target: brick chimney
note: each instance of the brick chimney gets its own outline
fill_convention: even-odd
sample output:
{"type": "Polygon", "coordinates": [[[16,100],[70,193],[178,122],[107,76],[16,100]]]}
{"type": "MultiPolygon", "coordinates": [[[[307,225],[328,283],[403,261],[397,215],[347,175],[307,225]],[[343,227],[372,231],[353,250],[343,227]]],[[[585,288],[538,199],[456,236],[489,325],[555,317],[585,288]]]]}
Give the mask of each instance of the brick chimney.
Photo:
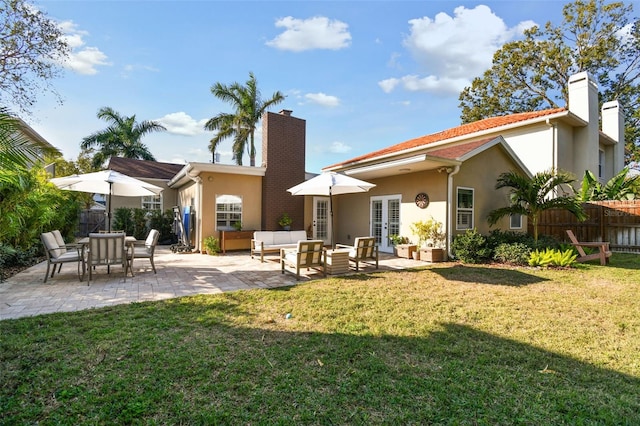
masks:
{"type": "Polygon", "coordinates": [[[304,196],[292,196],[287,189],[305,181],[306,121],[292,116],[292,110],[283,110],[278,113],[267,112],[263,115],[262,144],[262,166],[266,168],[265,175],[262,182],[262,211],[261,226],[262,230],[279,230],[278,218],[285,212],[293,219],[292,230],[304,230],[304,196]]]}

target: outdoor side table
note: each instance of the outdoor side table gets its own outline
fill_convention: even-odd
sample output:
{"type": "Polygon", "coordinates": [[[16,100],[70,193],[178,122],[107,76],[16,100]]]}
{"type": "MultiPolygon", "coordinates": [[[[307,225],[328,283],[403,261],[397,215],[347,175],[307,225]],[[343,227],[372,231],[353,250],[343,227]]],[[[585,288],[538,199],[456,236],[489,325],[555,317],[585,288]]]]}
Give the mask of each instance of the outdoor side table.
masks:
{"type": "Polygon", "coordinates": [[[327,274],[335,275],[340,274],[344,274],[349,272],[349,249],[334,249],[332,250],[327,250],[326,255],[326,262],[325,266],[327,274]]]}

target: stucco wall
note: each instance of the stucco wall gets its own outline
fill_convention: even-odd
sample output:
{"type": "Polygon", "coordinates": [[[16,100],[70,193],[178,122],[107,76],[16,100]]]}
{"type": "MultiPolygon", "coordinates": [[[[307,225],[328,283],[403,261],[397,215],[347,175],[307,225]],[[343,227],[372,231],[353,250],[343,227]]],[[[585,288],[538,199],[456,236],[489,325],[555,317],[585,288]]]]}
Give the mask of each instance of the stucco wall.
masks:
{"type": "MultiPolygon", "coordinates": [[[[411,233],[411,224],[417,221],[432,218],[442,223],[446,230],[447,218],[447,172],[428,171],[367,180],[378,185],[367,193],[347,194],[334,197],[334,205],[336,232],[336,242],[346,244],[352,244],[355,237],[370,234],[370,201],[372,197],[400,194],[401,198],[400,215],[400,235],[409,237],[413,242],[417,242],[417,237],[411,233]],[[423,191],[429,195],[430,203],[426,209],[421,209],[415,205],[415,196],[423,191]]],[[[453,186],[452,230],[455,235],[465,231],[455,231],[456,207],[456,186],[474,188],[474,225],[481,233],[486,234],[492,229],[498,228],[509,231],[509,217],[505,217],[491,229],[486,220],[489,211],[509,205],[508,189],[496,191],[495,186],[500,173],[514,170],[522,172],[500,146],[495,146],[464,162],[458,174],[454,175],[453,186]]],[[[526,231],[526,218],[523,218],[523,229],[514,231],[526,231]]]]}
{"type": "MultiPolygon", "coordinates": [[[[219,238],[219,231],[216,227],[216,196],[221,195],[234,195],[242,198],[242,220],[243,230],[259,230],[261,225],[262,177],[233,174],[204,172],[199,175],[202,179],[202,192],[203,197],[201,218],[202,234],[200,240],[212,235],[219,238]]],[[[245,248],[242,241],[227,243],[227,249],[245,248]]]]}
{"type": "MultiPolygon", "coordinates": [[[[498,178],[501,173],[512,171],[521,172],[501,147],[495,146],[464,162],[460,169],[459,173],[454,176],[453,183],[453,206],[452,217],[453,223],[452,230],[455,236],[466,231],[456,231],[455,221],[456,217],[456,187],[474,188],[474,221],[473,226],[482,234],[487,234],[493,229],[510,230],[509,216],[505,217],[491,228],[487,221],[488,214],[495,209],[510,205],[509,190],[505,188],[496,191],[495,187],[498,178]]],[[[515,231],[526,231],[526,218],[523,217],[523,228],[515,231]]]]}
{"type": "MultiPolygon", "coordinates": [[[[167,186],[167,181],[154,179],[139,179],[144,181],[163,188],[162,195],[162,211],[169,209],[178,204],[178,191],[167,186]]],[[[118,197],[114,196],[112,199],[112,212],[119,208],[142,208],[142,197],[118,197]]]]}
{"type": "Polygon", "coordinates": [[[435,171],[421,172],[368,180],[368,181],[377,185],[368,192],[355,194],[346,194],[334,197],[334,205],[336,232],[336,242],[346,244],[352,244],[355,237],[370,235],[370,201],[372,197],[381,196],[400,195],[401,199],[400,212],[400,235],[416,239],[410,232],[410,227],[413,222],[420,220],[426,220],[432,217],[444,224],[446,216],[446,173],[439,173],[435,171]],[[430,205],[425,209],[420,209],[415,204],[415,196],[422,192],[427,193],[430,199],[430,205]]]}

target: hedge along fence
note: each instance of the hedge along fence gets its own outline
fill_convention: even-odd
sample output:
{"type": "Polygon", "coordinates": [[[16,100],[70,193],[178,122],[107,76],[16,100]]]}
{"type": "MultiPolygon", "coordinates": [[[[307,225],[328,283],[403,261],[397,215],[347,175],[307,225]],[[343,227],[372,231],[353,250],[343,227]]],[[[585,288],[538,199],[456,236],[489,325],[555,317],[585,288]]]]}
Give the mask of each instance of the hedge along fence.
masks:
{"type": "MultiPolygon", "coordinates": [[[[608,241],[612,251],[623,252],[633,252],[640,253],[640,200],[633,200],[629,201],[604,201],[583,203],[583,206],[588,217],[584,222],[580,222],[568,211],[560,209],[551,209],[541,213],[538,226],[539,233],[552,236],[562,241],[569,241],[566,233],[567,229],[573,230],[579,241],[608,241]]],[[[533,233],[532,225],[528,225],[528,232],[533,233]]]]}

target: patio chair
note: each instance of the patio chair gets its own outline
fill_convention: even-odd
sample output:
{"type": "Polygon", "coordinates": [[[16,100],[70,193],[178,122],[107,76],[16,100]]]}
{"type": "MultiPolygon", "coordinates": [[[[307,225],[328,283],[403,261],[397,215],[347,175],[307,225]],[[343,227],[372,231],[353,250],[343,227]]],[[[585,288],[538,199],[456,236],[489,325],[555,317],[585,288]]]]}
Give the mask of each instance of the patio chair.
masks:
{"type": "Polygon", "coordinates": [[[579,256],[576,260],[576,262],[584,262],[598,259],[603,266],[607,264],[612,253],[609,247],[610,242],[579,242],[572,230],[566,230],[567,235],[568,235],[572,245],[575,247],[579,254],[579,256]],[[590,254],[585,254],[584,247],[598,249],[598,251],[590,254]]]}
{"type": "Polygon", "coordinates": [[[375,237],[356,237],[353,246],[339,244],[335,244],[337,249],[343,248],[345,249],[349,249],[349,260],[355,263],[356,271],[359,271],[359,266],[360,262],[369,263],[373,263],[375,260],[375,266],[377,270],[379,267],[379,256],[378,247],[375,241],[375,237]]]}
{"type": "Polygon", "coordinates": [[[124,280],[126,281],[128,266],[127,249],[125,243],[125,233],[91,233],[89,236],[89,245],[87,254],[87,258],[89,274],[88,286],[90,284],[92,277],[93,266],[106,265],[108,272],[110,274],[110,266],[115,265],[121,265],[124,273],[124,280]]]}
{"type": "Polygon", "coordinates": [[[281,273],[285,274],[285,266],[295,267],[296,273],[296,279],[300,280],[300,269],[305,267],[308,271],[310,267],[322,272],[326,278],[325,260],[326,262],[326,251],[323,240],[302,240],[298,242],[296,249],[281,249],[280,253],[281,273]]]}
{"type": "MultiPolygon", "coordinates": [[[[45,253],[47,257],[47,268],[43,283],[46,283],[48,278],[51,265],[53,265],[53,269],[51,272],[51,277],[52,279],[56,271],[56,266],[58,266],[58,272],[59,274],[63,263],[70,263],[74,262],[78,264],[78,275],[81,282],[84,274],[84,265],[81,250],[78,249],[79,246],[65,245],[61,235],[57,239],[53,232],[41,233],[41,240],[43,244],[45,253]],[[81,276],[80,269],[82,264],[83,267],[81,276]],[[63,241],[61,246],[58,241],[63,241]]],[[[58,230],[56,234],[61,234],[58,230]]]]}
{"type": "Polygon", "coordinates": [[[160,234],[158,230],[152,228],[144,242],[137,242],[133,244],[133,249],[128,254],[129,268],[131,271],[131,275],[134,276],[133,267],[133,263],[134,259],[149,259],[154,273],[156,273],[156,270],[154,262],[154,253],[160,234]]]}

